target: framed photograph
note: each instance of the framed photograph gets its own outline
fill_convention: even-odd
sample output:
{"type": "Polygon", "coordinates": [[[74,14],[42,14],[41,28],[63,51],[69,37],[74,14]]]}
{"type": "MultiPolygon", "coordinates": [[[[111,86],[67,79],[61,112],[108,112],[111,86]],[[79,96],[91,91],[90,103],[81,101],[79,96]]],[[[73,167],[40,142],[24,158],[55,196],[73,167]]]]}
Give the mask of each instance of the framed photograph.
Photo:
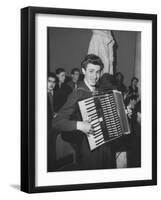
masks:
{"type": "Polygon", "coordinates": [[[21,190],[28,193],[62,191],[107,188],[153,185],[157,185],[157,14],[145,14],[69,9],[34,7],[21,8],[21,190]]]}

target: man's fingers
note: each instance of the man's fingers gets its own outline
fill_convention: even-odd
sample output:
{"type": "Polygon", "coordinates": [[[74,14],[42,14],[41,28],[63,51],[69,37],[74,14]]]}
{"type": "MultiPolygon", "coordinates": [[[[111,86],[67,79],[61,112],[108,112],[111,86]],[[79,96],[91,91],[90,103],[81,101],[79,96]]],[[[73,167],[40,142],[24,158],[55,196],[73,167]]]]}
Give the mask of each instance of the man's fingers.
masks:
{"type": "Polygon", "coordinates": [[[89,134],[93,134],[92,135],[94,134],[94,130],[92,126],[89,132],[89,134]]]}

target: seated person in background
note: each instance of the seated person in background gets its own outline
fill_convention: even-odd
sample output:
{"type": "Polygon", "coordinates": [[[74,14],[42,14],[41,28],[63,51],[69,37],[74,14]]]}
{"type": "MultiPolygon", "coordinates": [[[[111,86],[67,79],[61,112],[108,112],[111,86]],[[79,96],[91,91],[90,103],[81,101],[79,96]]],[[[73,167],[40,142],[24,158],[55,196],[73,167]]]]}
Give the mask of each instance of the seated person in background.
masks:
{"type": "Polygon", "coordinates": [[[90,151],[88,142],[87,138],[89,134],[93,134],[93,129],[91,125],[88,121],[82,121],[78,105],[78,101],[92,96],[97,90],[96,85],[100,77],[101,72],[104,67],[101,59],[97,56],[93,54],[88,54],[85,58],[81,63],[82,71],[84,75],[84,80],[80,83],[78,88],[73,91],[68,98],[68,99],[64,106],[60,110],[55,118],[54,118],[52,123],[53,127],[61,131],[69,131],[65,133],[69,136],[72,131],[77,137],[81,136],[79,143],[80,147],[80,156],[79,160],[77,164],[78,169],[96,169],[111,168],[111,161],[109,157],[108,148],[107,149],[108,144],[103,145],[93,151],[90,151]]]}
{"type": "Polygon", "coordinates": [[[131,80],[131,84],[128,89],[127,93],[127,97],[129,97],[133,95],[134,95],[138,98],[139,98],[139,94],[137,84],[139,80],[135,77],[134,76],[131,80]]]}
{"type": "Polygon", "coordinates": [[[56,75],[58,79],[58,83],[56,88],[55,97],[54,105],[55,109],[55,112],[58,112],[60,108],[64,105],[68,97],[68,96],[72,91],[72,90],[65,82],[66,74],[64,69],[62,68],[57,68],[56,71],[56,75]]]}
{"type": "Polygon", "coordinates": [[[129,114],[128,113],[129,119],[129,123],[131,131],[131,133],[127,142],[128,144],[127,146],[128,150],[128,166],[131,167],[140,167],[141,165],[141,101],[137,102],[137,96],[133,95],[128,98],[128,103],[126,99],[126,102],[125,102],[127,106],[127,110],[129,114]]]}
{"type": "Polygon", "coordinates": [[[56,161],[56,148],[55,150],[56,142],[56,134],[53,134],[52,129],[52,125],[51,125],[53,117],[55,117],[56,113],[55,112],[54,106],[55,90],[57,82],[57,78],[55,74],[54,73],[50,73],[48,74],[47,85],[47,128],[48,126],[47,133],[47,167],[48,171],[53,171],[56,161]]]}
{"type": "Polygon", "coordinates": [[[70,86],[72,90],[76,89],[78,87],[80,74],[80,70],[77,68],[73,68],[71,71],[71,81],[68,82],[68,86],[70,86]]]}
{"type": "Polygon", "coordinates": [[[141,122],[141,101],[138,101],[137,103],[137,96],[133,95],[129,97],[129,102],[127,103],[128,102],[124,102],[127,104],[127,108],[129,119],[130,124],[131,128],[132,133],[133,131],[136,132],[135,129],[136,131],[137,126],[139,126],[140,128],[141,122]]]}
{"type": "Polygon", "coordinates": [[[126,87],[123,82],[124,81],[124,77],[121,72],[117,72],[115,75],[115,79],[114,80],[115,86],[117,89],[117,90],[121,91],[123,96],[124,96],[124,95],[126,92],[126,87]]]}
{"type": "Polygon", "coordinates": [[[125,103],[127,110],[129,119],[133,119],[134,112],[135,106],[137,102],[137,96],[133,95],[132,95],[127,99],[126,98],[125,103]]]}

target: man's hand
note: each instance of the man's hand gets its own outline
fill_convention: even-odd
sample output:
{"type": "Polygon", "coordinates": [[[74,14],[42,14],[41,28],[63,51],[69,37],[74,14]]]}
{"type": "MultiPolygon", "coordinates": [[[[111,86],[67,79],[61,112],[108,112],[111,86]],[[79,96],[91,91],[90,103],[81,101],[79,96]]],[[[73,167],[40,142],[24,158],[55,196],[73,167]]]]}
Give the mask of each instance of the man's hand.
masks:
{"type": "Polygon", "coordinates": [[[132,110],[130,106],[127,106],[126,112],[127,116],[131,119],[132,114],[132,110]]]}
{"type": "Polygon", "coordinates": [[[86,134],[88,137],[89,134],[93,134],[93,130],[94,131],[91,125],[88,121],[78,121],[77,124],[77,130],[79,130],[86,134]]]}

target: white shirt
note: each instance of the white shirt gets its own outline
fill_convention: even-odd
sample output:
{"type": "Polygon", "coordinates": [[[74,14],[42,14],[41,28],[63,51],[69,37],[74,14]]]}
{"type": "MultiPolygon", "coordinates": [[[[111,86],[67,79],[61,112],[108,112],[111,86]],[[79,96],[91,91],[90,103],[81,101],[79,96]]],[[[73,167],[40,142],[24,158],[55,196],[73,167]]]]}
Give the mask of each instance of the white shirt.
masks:
{"type": "Polygon", "coordinates": [[[86,80],[85,78],[84,81],[87,86],[90,90],[91,92],[95,92],[95,87],[90,86],[86,80]]]}

